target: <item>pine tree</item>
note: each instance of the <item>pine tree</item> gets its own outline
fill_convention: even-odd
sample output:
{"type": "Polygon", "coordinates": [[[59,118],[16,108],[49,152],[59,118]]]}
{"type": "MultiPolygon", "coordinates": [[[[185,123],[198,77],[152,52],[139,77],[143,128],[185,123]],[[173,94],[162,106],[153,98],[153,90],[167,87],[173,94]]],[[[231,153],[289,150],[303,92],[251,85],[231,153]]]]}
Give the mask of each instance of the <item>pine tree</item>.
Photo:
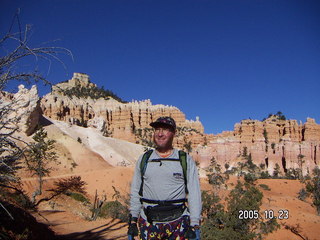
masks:
{"type": "Polygon", "coordinates": [[[307,192],[311,193],[312,195],[313,201],[313,205],[316,207],[318,215],[320,215],[320,170],[317,166],[313,171],[313,177],[312,179],[307,181],[306,188],[307,192]]]}
{"type": "Polygon", "coordinates": [[[232,240],[236,239],[247,240],[262,239],[263,236],[279,228],[279,224],[274,219],[263,221],[258,214],[262,203],[263,194],[252,184],[238,182],[235,187],[230,193],[227,199],[227,209],[220,203],[220,199],[215,195],[206,193],[203,194],[203,206],[204,222],[201,227],[202,231],[202,238],[208,240],[221,240],[219,239],[232,240]],[[244,211],[251,212],[253,216],[247,217],[241,217],[241,212],[244,211]]]}
{"type": "Polygon", "coordinates": [[[32,175],[37,177],[38,181],[38,186],[32,196],[32,203],[36,203],[36,197],[42,194],[42,189],[45,176],[49,176],[52,169],[50,166],[50,163],[57,162],[57,158],[56,153],[54,149],[55,140],[48,139],[47,133],[42,126],[36,131],[33,137],[34,142],[30,144],[28,149],[26,152],[26,157],[27,169],[32,172],[32,175]]]}

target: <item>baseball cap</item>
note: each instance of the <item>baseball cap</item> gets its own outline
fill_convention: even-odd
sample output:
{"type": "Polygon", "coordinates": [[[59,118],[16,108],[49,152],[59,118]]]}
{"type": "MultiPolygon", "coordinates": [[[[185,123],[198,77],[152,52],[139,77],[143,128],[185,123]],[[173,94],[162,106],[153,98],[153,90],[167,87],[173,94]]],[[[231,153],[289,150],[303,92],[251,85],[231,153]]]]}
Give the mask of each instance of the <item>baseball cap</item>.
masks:
{"type": "Polygon", "coordinates": [[[174,119],[170,117],[166,116],[167,117],[160,117],[154,122],[150,123],[150,126],[154,128],[163,126],[165,125],[170,127],[174,129],[172,130],[176,130],[176,124],[174,119]]]}

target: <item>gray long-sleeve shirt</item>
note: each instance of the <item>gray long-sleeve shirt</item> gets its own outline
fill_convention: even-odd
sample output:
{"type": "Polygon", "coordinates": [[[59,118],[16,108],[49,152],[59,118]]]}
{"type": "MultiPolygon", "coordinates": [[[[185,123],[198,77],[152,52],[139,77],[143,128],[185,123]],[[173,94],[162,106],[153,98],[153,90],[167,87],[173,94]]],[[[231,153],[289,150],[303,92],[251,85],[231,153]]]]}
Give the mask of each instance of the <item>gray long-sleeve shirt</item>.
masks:
{"type": "MultiPolygon", "coordinates": [[[[170,161],[152,162],[153,159],[162,159],[155,151],[153,151],[149,159],[146,170],[144,174],[143,194],[143,198],[153,200],[174,200],[186,198],[184,177],[182,168],[179,161],[170,161]]],[[[191,226],[198,225],[200,220],[202,204],[201,201],[201,195],[198,170],[195,163],[191,157],[187,154],[187,187],[189,192],[187,197],[188,201],[188,211],[186,208],[185,214],[190,214],[190,222],[191,226]]],[[[143,155],[141,155],[138,160],[136,165],[131,187],[130,212],[133,217],[139,217],[140,214],[145,220],[146,217],[142,208],[151,205],[144,202],[141,205],[139,192],[141,184],[141,179],[140,164],[143,155]]],[[[177,149],[175,149],[169,158],[179,159],[179,154],[177,149]]]]}

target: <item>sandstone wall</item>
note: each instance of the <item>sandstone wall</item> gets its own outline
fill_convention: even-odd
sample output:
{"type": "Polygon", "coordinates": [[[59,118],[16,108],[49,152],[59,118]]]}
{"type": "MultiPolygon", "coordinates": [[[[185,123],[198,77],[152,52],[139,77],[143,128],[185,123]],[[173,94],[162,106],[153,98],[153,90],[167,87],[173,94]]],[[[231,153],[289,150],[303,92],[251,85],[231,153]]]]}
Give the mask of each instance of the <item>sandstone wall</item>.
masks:
{"type": "MultiPolygon", "coordinates": [[[[187,142],[191,140],[193,147],[204,141],[204,129],[199,119],[192,121],[186,120],[185,115],[177,108],[172,106],[158,105],[152,105],[151,100],[135,101],[127,103],[121,103],[112,98],[107,99],[99,98],[100,99],[70,97],[63,95],[60,90],[71,88],[75,86],[80,86],[89,87],[93,86],[89,79],[89,75],[75,73],[72,79],[66,82],[60,83],[53,87],[53,91],[42,98],[41,103],[41,107],[44,115],[52,119],[65,121],[74,124],[85,126],[93,126],[104,132],[106,136],[110,136],[133,142],[140,142],[139,137],[135,134],[138,129],[143,129],[151,128],[149,124],[161,116],[170,116],[174,118],[178,127],[189,129],[196,130],[197,133],[188,133],[187,142]]],[[[176,144],[181,147],[187,141],[181,138],[176,140],[176,144]]],[[[148,137],[150,141],[152,139],[148,137]]]]}
{"type": "Polygon", "coordinates": [[[308,118],[305,124],[298,124],[296,120],[279,120],[275,118],[270,118],[264,121],[252,120],[244,120],[234,125],[234,131],[224,133],[214,136],[214,139],[205,147],[198,148],[194,154],[194,158],[198,159],[203,167],[208,166],[212,157],[214,157],[222,167],[227,163],[232,167],[236,167],[245,148],[247,149],[248,154],[251,153],[253,161],[256,165],[265,164],[269,173],[272,174],[277,163],[283,172],[287,171],[290,168],[299,168],[301,164],[298,157],[303,155],[303,159],[302,167],[304,174],[311,172],[314,167],[320,165],[320,125],[316,123],[314,119],[308,118]]]}

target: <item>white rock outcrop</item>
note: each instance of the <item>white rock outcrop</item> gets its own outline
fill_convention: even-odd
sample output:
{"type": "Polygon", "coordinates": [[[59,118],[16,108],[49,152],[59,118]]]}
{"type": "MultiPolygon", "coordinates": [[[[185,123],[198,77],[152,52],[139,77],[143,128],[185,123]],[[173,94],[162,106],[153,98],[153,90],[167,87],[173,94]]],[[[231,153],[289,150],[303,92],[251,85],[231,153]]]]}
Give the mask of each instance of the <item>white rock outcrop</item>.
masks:
{"type": "Polygon", "coordinates": [[[4,92],[1,93],[0,108],[3,109],[8,109],[7,114],[3,116],[6,120],[10,124],[12,128],[18,128],[18,130],[24,132],[27,136],[31,135],[34,131],[39,121],[41,115],[41,111],[38,93],[37,87],[35,85],[29,90],[22,85],[19,85],[19,89],[17,93],[13,94],[4,92]]]}

